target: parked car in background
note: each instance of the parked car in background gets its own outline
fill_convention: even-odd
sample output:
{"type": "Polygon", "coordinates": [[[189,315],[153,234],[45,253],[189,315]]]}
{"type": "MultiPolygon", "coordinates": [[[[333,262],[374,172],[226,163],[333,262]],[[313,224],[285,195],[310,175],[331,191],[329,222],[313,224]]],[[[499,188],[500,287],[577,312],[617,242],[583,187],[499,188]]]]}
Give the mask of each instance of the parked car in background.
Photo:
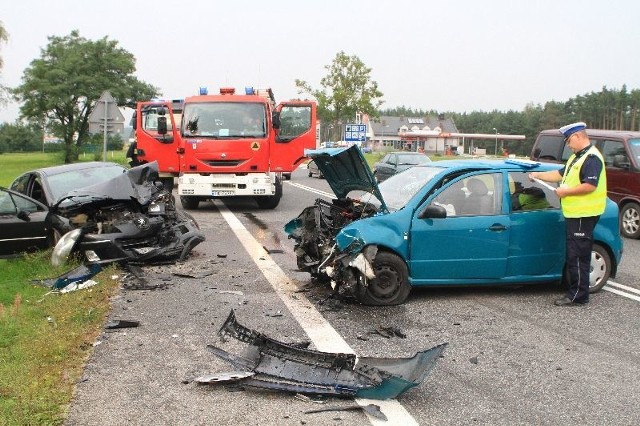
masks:
{"type": "Polygon", "coordinates": [[[373,174],[377,182],[382,182],[391,176],[403,171],[416,165],[431,162],[430,158],[425,153],[411,152],[390,152],[383,157],[379,162],[374,165],[373,174]]]}
{"type": "Polygon", "coordinates": [[[0,187],[0,258],[12,257],[21,253],[51,247],[54,243],[54,233],[47,221],[48,208],[43,204],[15,191],[0,187]]]}
{"type": "MultiPolygon", "coordinates": [[[[623,236],[630,238],[640,238],[640,132],[587,129],[587,134],[592,144],[598,148],[604,157],[607,182],[608,196],[618,204],[620,212],[619,221],[620,231],[623,236]]],[[[568,146],[564,143],[564,138],[558,129],[551,129],[540,132],[535,141],[530,158],[536,161],[565,164],[572,153],[568,146]]]]}
{"type": "MultiPolygon", "coordinates": [[[[528,180],[528,172],[558,169],[560,165],[530,163],[514,160],[447,160],[418,165],[377,184],[360,151],[356,147],[330,152],[315,151],[309,155],[318,165],[337,198],[330,201],[320,198],[285,226],[285,231],[295,241],[298,269],[311,273],[318,283],[332,283],[338,291],[354,295],[362,303],[374,305],[394,305],[405,302],[412,287],[437,286],[528,284],[563,281],[565,274],[565,254],[564,219],[555,192],[528,180]]],[[[618,226],[618,208],[613,201],[607,199],[607,206],[595,229],[590,278],[590,291],[595,292],[604,286],[609,277],[614,277],[622,254],[622,243],[618,226]]]]}
{"type": "Polygon", "coordinates": [[[312,160],[307,163],[308,175],[310,177],[316,176],[321,179],[324,178],[316,163],[312,160]]]}

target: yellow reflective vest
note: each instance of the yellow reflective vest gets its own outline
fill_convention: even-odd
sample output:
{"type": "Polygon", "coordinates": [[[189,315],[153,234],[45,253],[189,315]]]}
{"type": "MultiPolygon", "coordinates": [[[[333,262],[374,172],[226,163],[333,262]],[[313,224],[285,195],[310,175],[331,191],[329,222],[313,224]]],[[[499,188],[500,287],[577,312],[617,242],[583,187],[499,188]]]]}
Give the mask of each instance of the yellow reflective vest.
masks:
{"type": "Polygon", "coordinates": [[[580,170],[584,162],[589,155],[594,155],[598,157],[602,163],[602,167],[597,185],[596,190],[588,194],[574,195],[567,196],[561,199],[561,204],[563,215],[568,218],[574,218],[594,216],[599,216],[605,211],[607,192],[606,176],[604,164],[604,160],[599,150],[592,145],[585,153],[574,162],[575,154],[570,157],[565,168],[562,183],[570,188],[580,185],[580,170]]]}

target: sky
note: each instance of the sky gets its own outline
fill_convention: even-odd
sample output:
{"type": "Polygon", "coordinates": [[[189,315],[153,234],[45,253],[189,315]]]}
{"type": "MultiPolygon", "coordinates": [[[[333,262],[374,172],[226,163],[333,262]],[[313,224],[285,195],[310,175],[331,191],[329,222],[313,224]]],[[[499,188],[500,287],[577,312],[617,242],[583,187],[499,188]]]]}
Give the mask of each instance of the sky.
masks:
{"type": "MultiPolygon", "coordinates": [[[[208,86],[210,94],[222,87],[271,87],[278,101],[300,98],[294,81],[301,78],[317,89],[338,51],[357,56],[371,71],[370,75],[384,95],[383,109],[403,106],[415,109],[459,112],[523,110],[528,104],[541,105],[548,101],[562,102],[578,95],[609,89],[640,89],[640,56],[637,51],[640,40],[640,2],[636,0],[392,0],[325,0],[314,2],[302,0],[156,0],[152,1],[120,0],[26,0],[3,2],[0,19],[9,36],[8,42],[0,45],[4,66],[0,73],[0,84],[11,88],[20,85],[24,71],[48,44],[48,36],[65,36],[77,29],[87,39],[109,38],[136,57],[136,78],[160,88],[164,98],[175,99],[197,94],[199,87],[208,86]]],[[[13,122],[19,116],[19,104],[12,102],[0,106],[0,122],[13,122]]]]}

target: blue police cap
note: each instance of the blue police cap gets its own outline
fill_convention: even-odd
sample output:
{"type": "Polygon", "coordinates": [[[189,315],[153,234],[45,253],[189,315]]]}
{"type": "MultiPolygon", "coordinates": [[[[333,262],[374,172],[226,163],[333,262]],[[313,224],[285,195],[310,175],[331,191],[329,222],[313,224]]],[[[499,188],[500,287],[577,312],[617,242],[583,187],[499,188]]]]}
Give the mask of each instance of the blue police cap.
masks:
{"type": "Polygon", "coordinates": [[[559,129],[561,133],[563,133],[564,137],[567,138],[578,131],[585,130],[587,126],[584,122],[579,122],[570,124],[564,126],[559,129]]]}

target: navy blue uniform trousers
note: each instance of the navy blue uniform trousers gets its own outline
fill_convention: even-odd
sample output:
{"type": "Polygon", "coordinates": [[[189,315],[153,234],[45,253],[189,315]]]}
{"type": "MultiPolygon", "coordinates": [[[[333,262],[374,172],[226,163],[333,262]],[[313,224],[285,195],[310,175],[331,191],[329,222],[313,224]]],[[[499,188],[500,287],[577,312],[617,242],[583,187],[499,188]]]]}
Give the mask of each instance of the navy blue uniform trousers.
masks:
{"type": "Polygon", "coordinates": [[[569,287],[567,293],[567,298],[577,303],[587,303],[589,299],[590,266],[593,241],[593,230],[600,216],[591,216],[593,217],[571,218],[565,218],[566,230],[566,263],[568,268],[569,280],[569,287]]]}

